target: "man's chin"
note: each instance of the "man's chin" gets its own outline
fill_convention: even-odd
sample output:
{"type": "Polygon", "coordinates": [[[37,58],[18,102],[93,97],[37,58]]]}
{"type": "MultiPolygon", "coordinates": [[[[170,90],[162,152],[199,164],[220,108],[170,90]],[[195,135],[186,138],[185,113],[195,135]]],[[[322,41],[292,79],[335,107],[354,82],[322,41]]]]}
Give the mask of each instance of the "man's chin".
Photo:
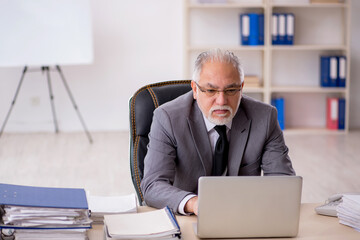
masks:
{"type": "Polygon", "coordinates": [[[214,117],[210,116],[208,119],[210,122],[216,125],[224,125],[230,122],[233,119],[230,116],[226,117],[219,117],[221,116],[214,117]]]}

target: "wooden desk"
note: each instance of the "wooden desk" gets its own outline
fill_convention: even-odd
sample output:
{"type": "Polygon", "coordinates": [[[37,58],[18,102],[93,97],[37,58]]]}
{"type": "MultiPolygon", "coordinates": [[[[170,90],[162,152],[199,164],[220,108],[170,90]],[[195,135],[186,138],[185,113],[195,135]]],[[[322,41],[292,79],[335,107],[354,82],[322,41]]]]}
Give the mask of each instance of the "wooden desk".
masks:
{"type": "MultiPolygon", "coordinates": [[[[349,240],[356,239],[360,239],[360,233],[351,228],[344,225],[340,224],[338,218],[318,215],[315,213],[314,208],[320,204],[315,204],[302,204],[301,206],[300,223],[298,236],[295,238],[270,238],[281,240],[290,239],[294,240],[295,239],[318,240],[324,239],[329,240],[339,240],[344,239],[349,240]]],[[[181,228],[182,235],[182,239],[187,240],[198,239],[195,235],[193,229],[193,223],[196,223],[198,217],[194,216],[177,216],[178,221],[181,228]]],[[[93,225],[93,229],[89,230],[89,240],[100,240],[104,239],[103,229],[103,225],[93,225]]],[[[141,212],[152,210],[148,207],[140,207],[139,210],[141,212]]]]}

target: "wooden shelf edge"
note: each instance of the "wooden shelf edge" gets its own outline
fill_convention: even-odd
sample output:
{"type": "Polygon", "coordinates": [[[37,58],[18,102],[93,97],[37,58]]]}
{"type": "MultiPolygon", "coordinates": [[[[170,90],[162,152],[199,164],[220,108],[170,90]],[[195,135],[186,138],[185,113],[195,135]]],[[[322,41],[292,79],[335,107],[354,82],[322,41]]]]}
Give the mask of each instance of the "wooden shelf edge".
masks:
{"type": "Polygon", "coordinates": [[[264,3],[223,3],[192,3],[188,5],[189,9],[205,9],[222,8],[226,9],[231,8],[264,8],[266,7],[264,3]]]}

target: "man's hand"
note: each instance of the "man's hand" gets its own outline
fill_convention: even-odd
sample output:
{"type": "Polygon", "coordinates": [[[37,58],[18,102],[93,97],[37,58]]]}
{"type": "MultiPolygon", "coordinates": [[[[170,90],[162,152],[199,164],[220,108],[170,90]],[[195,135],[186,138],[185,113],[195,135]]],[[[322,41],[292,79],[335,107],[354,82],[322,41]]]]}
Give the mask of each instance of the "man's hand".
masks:
{"type": "Polygon", "coordinates": [[[198,196],[196,196],[192,198],[187,201],[184,207],[185,214],[186,213],[195,213],[193,214],[198,215],[198,196]]]}

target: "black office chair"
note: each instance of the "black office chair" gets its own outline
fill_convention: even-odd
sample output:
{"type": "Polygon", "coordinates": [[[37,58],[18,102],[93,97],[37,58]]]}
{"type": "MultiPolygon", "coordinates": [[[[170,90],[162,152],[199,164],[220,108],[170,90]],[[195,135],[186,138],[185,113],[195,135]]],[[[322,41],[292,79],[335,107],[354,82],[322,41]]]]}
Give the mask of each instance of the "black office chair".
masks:
{"type": "Polygon", "coordinates": [[[153,116],[153,111],[162,104],[172,100],[185,93],[191,90],[190,80],[179,80],[175,81],[169,81],[146,85],[138,90],[131,98],[129,102],[130,118],[130,160],[131,176],[138,198],[140,205],[144,205],[144,199],[140,187],[140,183],[143,177],[144,163],[144,158],[147,152],[147,145],[149,142],[148,134],[149,134],[153,116]]]}

